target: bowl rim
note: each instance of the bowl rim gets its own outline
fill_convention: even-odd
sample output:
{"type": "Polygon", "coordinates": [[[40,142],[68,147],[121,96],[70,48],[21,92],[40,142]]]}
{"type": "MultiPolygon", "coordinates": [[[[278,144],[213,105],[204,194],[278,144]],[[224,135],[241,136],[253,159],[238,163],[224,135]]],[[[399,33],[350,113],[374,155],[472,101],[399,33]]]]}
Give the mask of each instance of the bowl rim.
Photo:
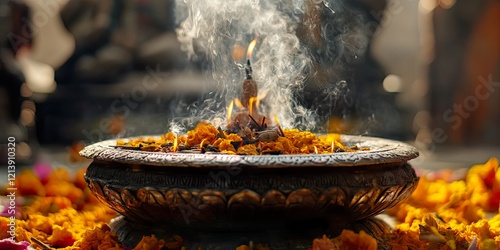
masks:
{"type": "MultiPolygon", "coordinates": [[[[107,161],[119,163],[149,165],[171,167],[193,167],[197,168],[206,167],[216,168],[239,167],[268,168],[288,168],[311,167],[351,167],[391,163],[406,162],[419,156],[418,150],[414,147],[406,143],[389,139],[355,135],[348,135],[342,134],[341,139],[345,145],[351,146],[356,145],[360,147],[368,147],[371,149],[366,151],[346,152],[342,152],[327,154],[299,154],[277,155],[231,155],[211,153],[210,154],[192,153],[176,153],[154,152],[117,148],[113,147],[116,143],[117,139],[106,140],[89,145],[78,153],[83,157],[99,161],[107,161]]],[[[152,135],[123,138],[119,140],[125,140],[137,138],[158,137],[161,135],[152,135]]]]}

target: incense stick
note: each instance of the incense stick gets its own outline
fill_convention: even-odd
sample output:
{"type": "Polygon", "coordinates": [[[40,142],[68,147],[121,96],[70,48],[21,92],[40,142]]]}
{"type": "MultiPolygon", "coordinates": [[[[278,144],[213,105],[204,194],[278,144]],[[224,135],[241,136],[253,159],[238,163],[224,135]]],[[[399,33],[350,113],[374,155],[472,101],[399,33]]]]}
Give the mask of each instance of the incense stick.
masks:
{"type": "Polygon", "coordinates": [[[32,237],[29,239],[39,246],[44,250],[51,250],[51,247],[37,239],[33,237],[32,237]]]}

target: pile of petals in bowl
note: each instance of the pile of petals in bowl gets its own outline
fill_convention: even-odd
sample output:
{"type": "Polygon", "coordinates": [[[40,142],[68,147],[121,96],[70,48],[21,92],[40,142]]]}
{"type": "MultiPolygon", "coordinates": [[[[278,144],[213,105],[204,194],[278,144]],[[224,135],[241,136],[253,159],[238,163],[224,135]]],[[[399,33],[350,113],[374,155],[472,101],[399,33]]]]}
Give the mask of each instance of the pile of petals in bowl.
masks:
{"type": "Polygon", "coordinates": [[[358,150],[368,150],[368,148],[359,148],[356,146],[348,147],[342,144],[340,138],[340,134],[331,134],[320,136],[307,131],[299,131],[298,129],[264,128],[252,128],[238,129],[237,131],[227,130],[223,130],[215,127],[209,123],[199,123],[195,129],[188,131],[186,135],[176,136],[173,132],[169,132],[158,138],[139,138],[131,140],[118,140],[116,144],[118,148],[134,149],[148,151],[152,151],[194,153],[212,153],[248,155],[291,154],[325,154],[339,152],[350,152],[358,150]]]}
{"type": "MultiPolygon", "coordinates": [[[[386,212],[398,221],[391,234],[383,236],[384,245],[397,249],[478,249],[482,250],[499,249],[500,241],[500,216],[498,212],[500,199],[500,173],[498,159],[492,158],[486,163],[473,166],[463,179],[453,181],[448,179],[445,171],[438,176],[422,176],[417,189],[409,199],[386,212]]],[[[74,178],[63,168],[46,167],[47,171],[37,171],[36,165],[34,170],[24,170],[16,176],[15,214],[11,214],[10,205],[9,190],[3,188],[2,203],[4,210],[0,222],[0,249],[129,249],[120,244],[116,236],[107,225],[116,214],[92,196],[83,178],[84,169],[77,171],[74,178]]],[[[350,249],[379,249],[381,243],[364,231],[358,232],[344,230],[340,235],[333,237],[324,236],[311,240],[312,250],[350,249]]],[[[158,239],[154,235],[145,236],[133,249],[184,249],[182,235],[177,235],[169,239],[158,239]]],[[[257,249],[261,250],[270,249],[263,244],[240,245],[237,250],[257,249]]]]}

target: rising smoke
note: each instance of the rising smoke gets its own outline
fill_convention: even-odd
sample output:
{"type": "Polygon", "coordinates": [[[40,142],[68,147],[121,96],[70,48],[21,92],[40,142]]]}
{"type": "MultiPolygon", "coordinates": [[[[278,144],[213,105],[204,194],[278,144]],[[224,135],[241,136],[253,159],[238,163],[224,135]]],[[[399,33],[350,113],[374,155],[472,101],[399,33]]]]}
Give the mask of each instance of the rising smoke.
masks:
{"type": "MultiPolygon", "coordinates": [[[[330,63],[331,68],[320,69],[335,73],[347,63],[362,57],[368,41],[365,31],[356,30],[352,27],[365,27],[357,24],[361,20],[344,19],[342,14],[334,10],[340,5],[334,2],[302,0],[279,1],[275,0],[237,0],[233,1],[223,0],[177,0],[175,11],[178,28],[176,32],[182,48],[191,60],[198,61],[205,65],[206,77],[216,84],[218,90],[212,95],[207,95],[204,103],[200,103],[193,108],[194,116],[207,118],[207,114],[211,115],[210,119],[224,120],[225,108],[231,99],[239,97],[242,82],[245,76],[242,68],[236,65],[245,61],[235,62],[232,56],[232,48],[237,45],[246,47],[254,38],[258,37],[258,43],[252,58],[253,77],[259,84],[259,93],[267,93],[267,97],[262,102],[263,112],[272,115],[277,115],[283,127],[297,127],[303,129],[311,129],[316,128],[317,114],[316,110],[303,107],[298,101],[305,82],[319,72],[312,69],[323,63],[330,63]],[[214,112],[212,107],[216,103],[221,103],[225,106],[214,112]]],[[[338,83],[346,84],[341,73],[334,78],[327,75],[323,81],[320,92],[326,95],[334,95],[335,100],[343,95],[338,92],[338,83]]]]}

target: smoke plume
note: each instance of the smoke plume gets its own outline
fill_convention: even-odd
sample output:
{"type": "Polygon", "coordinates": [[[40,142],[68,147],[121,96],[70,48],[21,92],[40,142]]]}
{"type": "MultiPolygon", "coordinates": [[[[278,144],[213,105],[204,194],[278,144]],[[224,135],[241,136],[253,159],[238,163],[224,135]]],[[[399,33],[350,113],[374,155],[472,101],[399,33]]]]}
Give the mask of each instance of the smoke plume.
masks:
{"type": "MultiPolygon", "coordinates": [[[[223,0],[177,0],[175,10],[178,27],[176,31],[182,49],[192,61],[197,61],[205,67],[206,78],[217,85],[217,91],[205,95],[204,103],[200,103],[193,109],[195,117],[205,117],[211,115],[210,119],[225,120],[225,108],[231,99],[240,96],[242,82],[245,76],[244,71],[239,65],[245,61],[235,61],[232,54],[234,46],[247,46],[255,37],[259,39],[251,60],[253,71],[253,79],[258,83],[259,93],[267,93],[266,98],[261,101],[261,111],[271,116],[277,115],[283,127],[297,127],[303,129],[315,129],[317,112],[301,105],[300,94],[306,81],[321,71],[332,73],[318,78],[322,80],[319,92],[330,95],[341,80],[349,88],[350,81],[343,81],[342,70],[345,64],[349,64],[363,56],[368,41],[362,24],[358,25],[360,20],[343,18],[347,16],[357,16],[351,10],[342,7],[340,3],[323,1],[297,0],[282,1],[274,0],[237,0],[233,1],[223,0]],[[329,68],[318,68],[318,64],[328,64],[329,68]],[[344,13],[337,13],[337,9],[345,9],[344,13]],[[218,113],[212,109],[217,104],[218,113]]],[[[335,96],[343,94],[335,93],[335,96]]]]}

